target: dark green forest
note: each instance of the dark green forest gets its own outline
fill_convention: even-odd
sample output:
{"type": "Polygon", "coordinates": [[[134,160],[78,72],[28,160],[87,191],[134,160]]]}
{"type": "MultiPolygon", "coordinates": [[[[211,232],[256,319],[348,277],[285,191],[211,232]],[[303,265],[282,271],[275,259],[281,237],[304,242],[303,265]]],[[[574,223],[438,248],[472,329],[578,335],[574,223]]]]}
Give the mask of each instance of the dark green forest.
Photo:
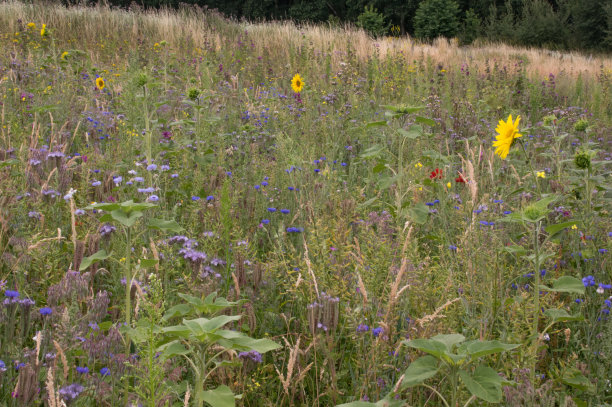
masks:
{"type": "Polygon", "coordinates": [[[123,7],[179,7],[183,5],[195,5],[212,9],[232,18],[252,20],[278,20],[291,19],[295,21],[336,24],[352,23],[363,28],[375,36],[390,35],[401,36],[406,34],[424,40],[431,40],[441,36],[458,39],[462,45],[470,44],[479,39],[508,43],[514,45],[543,47],[556,50],[582,50],[600,52],[612,52],[612,0],[136,0],[109,0],[112,5],[123,7]]]}

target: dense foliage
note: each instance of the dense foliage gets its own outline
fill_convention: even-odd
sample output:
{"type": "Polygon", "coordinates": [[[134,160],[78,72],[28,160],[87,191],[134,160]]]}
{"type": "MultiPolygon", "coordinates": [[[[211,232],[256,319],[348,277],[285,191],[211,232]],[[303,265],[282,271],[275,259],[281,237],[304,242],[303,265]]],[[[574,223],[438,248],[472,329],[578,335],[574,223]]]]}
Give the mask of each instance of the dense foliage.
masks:
{"type": "MultiPolygon", "coordinates": [[[[196,8],[142,12],[26,3],[0,2],[0,407],[174,406],[321,406],[370,407],[507,405],[519,407],[606,405],[612,404],[612,270],[611,264],[612,60],[508,47],[463,48],[454,41],[436,40],[435,46],[389,37],[374,40],[362,31],[309,25],[238,23],[196,8]]],[[[380,10],[359,8],[369,12],[376,27],[380,10]]],[[[294,13],[307,13],[310,5],[305,2],[294,13]]]]}
{"type": "MultiPolygon", "coordinates": [[[[298,21],[321,22],[348,22],[358,25],[362,18],[372,18],[368,8],[377,8],[385,20],[376,27],[384,27],[384,30],[369,30],[374,35],[392,34],[397,35],[409,34],[422,39],[430,39],[435,35],[450,37],[459,36],[464,43],[479,38],[521,45],[544,47],[555,49],[576,49],[612,52],[612,0],[448,0],[436,2],[441,11],[428,15],[427,29],[419,28],[418,9],[431,8],[431,0],[281,0],[274,1],[248,0],[109,0],[110,4],[122,7],[138,6],[151,7],[177,7],[181,4],[191,4],[218,10],[227,16],[252,20],[291,19],[298,21]],[[483,29],[476,32],[474,28],[475,18],[484,23],[483,29]],[[451,11],[456,5],[458,13],[451,11]]],[[[73,0],[63,0],[69,4],[73,0]]]]}

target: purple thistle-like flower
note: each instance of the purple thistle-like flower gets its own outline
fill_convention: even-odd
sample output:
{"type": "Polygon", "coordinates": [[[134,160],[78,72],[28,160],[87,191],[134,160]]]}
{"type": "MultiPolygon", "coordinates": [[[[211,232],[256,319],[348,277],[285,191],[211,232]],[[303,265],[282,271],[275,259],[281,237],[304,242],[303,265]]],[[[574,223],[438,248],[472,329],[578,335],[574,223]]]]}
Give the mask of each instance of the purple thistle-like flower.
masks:
{"type": "Polygon", "coordinates": [[[240,352],[238,356],[240,358],[244,360],[250,360],[256,363],[261,363],[262,361],[262,356],[259,352],[252,350],[254,351],[244,352],[240,352]]]}
{"type": "Polygon", "coordinates": [[[83,392],[84,388],[83,386],[77,383],[73,383],[73,384],[63,387],[58,392],[64,401],[69,402],[74,400],[83,392]]]}
{"type": "Polygon", "coordinates": [[[104,224],[99,228],[99,232],[102,237],[109,235],[117,229],[113,226],[109,224],[104,224]]]}

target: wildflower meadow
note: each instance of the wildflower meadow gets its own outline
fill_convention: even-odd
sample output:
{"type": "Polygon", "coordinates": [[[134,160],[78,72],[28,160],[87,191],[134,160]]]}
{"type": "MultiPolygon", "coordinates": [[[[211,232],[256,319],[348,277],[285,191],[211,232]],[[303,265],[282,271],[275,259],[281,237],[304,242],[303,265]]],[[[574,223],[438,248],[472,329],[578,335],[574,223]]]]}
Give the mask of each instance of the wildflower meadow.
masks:
{"type": "Polygon", "coordinates": [[[451,39],[422,44],[404,36],[372,38],[357,28],[284,22],[256,23],[227,19],[216,12],[186,5],[176,10],[113,9],[9,0],[0,5],[0,406],[214,406],[379,406],[612,406],[612,219],[612,57],[484,44],[466,47],[451,39]]]}

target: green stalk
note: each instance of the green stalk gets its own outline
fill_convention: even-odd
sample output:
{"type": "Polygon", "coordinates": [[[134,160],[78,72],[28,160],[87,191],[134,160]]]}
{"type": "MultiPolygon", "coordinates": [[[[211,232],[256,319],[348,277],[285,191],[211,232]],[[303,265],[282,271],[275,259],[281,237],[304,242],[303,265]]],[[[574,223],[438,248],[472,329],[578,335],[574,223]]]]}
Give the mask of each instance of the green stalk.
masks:
{"type": "Polygon", "coordinates": [[[532,331],[533,345],[533,355],[531,371],[531,381],[535,386],[535,372],[537,361],[537,352],[539,339],[538,328],[540,306],[539,303],[540,292],[539,294],[540,276],[539,235],[541,224],[539,220],[534,227],[534,252],[535,256],[534,265],[534,278],[535,282],[534,291],[534,299],[533,322],[532,331]]]}
{"type": "MultiPolygon", "coordinates": [[[[126,229],[126,244],[125,267],[126,291],[125,305],[126,321],[126,326],[129,330],[131,326],[131,232],[129,226],[126,229]]],[[[129,331],[125,331],[125,340],[126,348],[125,353],[126,359],[129,358],[130,350],[130,344],[129,331]]],[[[129,381],[126,377],[125,384],[124,406],[128,404],[129,392],[129,381]]]]}
{"type": "Polygon", "coordinates": [[[540,199],[542,196],[542,194],[539,183],[537,179],[537,175],[530,160],[525,148],[524,144],[520,138],[519,140],[521,146],[525,156],[526,161],[529,166],[531,172],[535,182],[539,197],[540,199]]]}
{"type": "MultiPolygon", "coordinates": [[[[145,117],[145,138],[146,150],[147,166],[152,164],[152,152],[149,115],[148,109],[147,96],[147,90],[146,85],[143,88],[143,105],[145,117]]],[[[152,187],[152,175],[151,171],[147,171],[147,179],[149,187],[152,187]]]]}

